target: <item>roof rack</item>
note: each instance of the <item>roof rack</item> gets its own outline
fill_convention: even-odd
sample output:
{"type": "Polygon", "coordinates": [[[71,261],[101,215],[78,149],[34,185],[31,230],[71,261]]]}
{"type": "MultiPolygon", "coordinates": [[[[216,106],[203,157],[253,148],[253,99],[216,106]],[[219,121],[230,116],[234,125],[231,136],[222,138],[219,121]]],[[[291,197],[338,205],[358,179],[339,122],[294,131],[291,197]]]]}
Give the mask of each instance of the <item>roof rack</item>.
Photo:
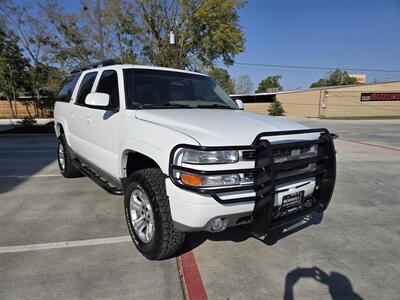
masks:
{"type": "Polygon", "coordinates": [[[86,70],[93,69],[101,67],[113,65],[117,64],[117,62],[115,60],[111,59],[108,59],[100,61],[78,68],[77,68],[71,71],[71,74],[79,73],[84,71],[86,70]]]}

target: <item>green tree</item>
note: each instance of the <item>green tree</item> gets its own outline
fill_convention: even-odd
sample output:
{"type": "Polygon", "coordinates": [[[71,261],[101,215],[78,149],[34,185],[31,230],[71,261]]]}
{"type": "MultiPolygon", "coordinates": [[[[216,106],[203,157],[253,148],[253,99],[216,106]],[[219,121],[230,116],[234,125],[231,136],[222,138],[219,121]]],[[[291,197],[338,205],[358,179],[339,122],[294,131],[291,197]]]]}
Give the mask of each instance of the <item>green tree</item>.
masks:
{"type": "Polygon", "coordinates": [[[330,86],[349,85],[355,84],[357,83],[357,79],[353,77],[349,76],[349,74],[345,71],[341,71],[340,69],[336,69],[336,70],[330,73],[328,77],[329,78],[321,78],[317,81],[311,84],[309,88],[320,87],[330,86]]]}
{"type": "Polygon", "coordinates": [[[52,63],[57,63],[64,67],[72,69],[75,66],[88,64],[95,59],[100,59],[99,46],[98,44],[95,25],[92,24],[86,20],[92,18],[92,16],[85,13],[88,9],[84,4],[81,13],[67,13],[63,11],[58,2],[50,2],[42,8],[49,22],[49,35],[53,35],[53,39],[52,50],[49,56],[52,63]]]}
{"type": "Polygon", "coordinates": [[[261,81],[258,86],[256,93],[264,93],[268,91],[268,89],[276,89],[279,91],[281,91],[283,89],[280,83],[280,81],[282,77],[281,75],[276,75],[272,76],[269,76],[261,81]]]}
{"type": "Polygon", "coordinates": [[[281,102],[276,99],[276,96],[274,96],[274,100],[273,101],[268,109],[268,111],[269,115],[274,116],[280,116],[284,115],[285,112],[283,106],[281,102]]]}
{"type": "Polygon", "coordinates": [[[104,45],[105,52],[107,57],[115,58],[123,62],[149,64],[170,67],[195,69],[201,66],[212,68],[216,59],[222,59],[226,65],[231,65],[236,54],[241,53],[244,49],[244,36],[239,25],[238,11],[245,3],[241,0],[101,0],[101,8],[99,13],[94,0],[81,0],[81,11],[77,13],[65,13],[55,0],[43,6],[47,18],[50,35],[54,44],[53,59],[66,65],[77,64],[85,64],[89,61],[101,58],[100,44],[104,45]],[[170,35],[172,31],[175,37],[175,44],[170,44],[170,35]],[[98,28],[100,23],[102,29],[100,37],[98,28]]]}
{"type": "Polygon", "coordinates": [[[245,4],[240,0],[137,0],[127,2],[123,10],[118,13],[119,21],[123,29],[123,34],[128,34],[135,40],[140,51],[141,58],[144,62],[160,66],[195,69],[200,64],[213,68],[215,60],[222,59],[226,65],[232,64],[236,54],[241,53],[244,49],[244,36],[239,25],[238,9],[245,4]],[[175,44],[170,44],[170,35],[172,31],[175,37],[175,44]]]}
{"type": "Polygon", "coordinates": [[[13,118],[17,117],[16,104],[18,95],[23,91],[27,81],[27,72],[29,67],[29,63],[27,59],[23,57],[22,51],[18,45],[18,40],[12,32],[6,32],[5,29],[0,27],[0,93],[7,98],[13,118]]]}
{"type": "Polygon", "coordinates": [[[230,76],[229,72],[225,69],[221,68],[212,68],[208,73],[209,76],[215,79],[222,88],[229,94],[234,94],[235,92],[235,86],[233,81],[230,76]]]}
{"type": "Polygon", "coordinates": [[[36,115],[39,115],[39,108],[41,101],[41,96],[40,92],[41,88],[39,79],[41,75],[35,73],[40,70],[40,66],[46,61],[49,52],[54,45],[53,40],[48,30],[48,24],[43,19],[40,5],[36,2],[29,2],[22,6],[6,1],[1,1],[3,2],[0,8],[0,14],[2,18],[7,21],[9,28],[12,28],[19,39],[19,43],[29,58],[32,66],[29,73],[31,76],[30,87],[33,92],[34,105],[36,110],[36,115]]]}
{"type": "MultiPolygon", "coordinates": [[[[52,109],[54,105],[56,96],[61,85],[64,76],[61,71],[57,68],[44,64],[39,64],[29,69],[28,73],[29,77],[29,86],[32,87],[38,86],[41,99],[37,105],[41,115],[43,117],[49,116],[49,113],[52,109]]],[[[35,95],[35,88],[27,89],[27,90],[31,95],[35,95]]]]}
{"type": "Polygon", "coordinates": [[[245,94],[252,93],[254,90],[253,82],[251,80],[250,76],[246,75],[242,75],[241,77],[240,75],[236,82],[235,86],[236,90],[236,93],[241,94],[245,94]]]}

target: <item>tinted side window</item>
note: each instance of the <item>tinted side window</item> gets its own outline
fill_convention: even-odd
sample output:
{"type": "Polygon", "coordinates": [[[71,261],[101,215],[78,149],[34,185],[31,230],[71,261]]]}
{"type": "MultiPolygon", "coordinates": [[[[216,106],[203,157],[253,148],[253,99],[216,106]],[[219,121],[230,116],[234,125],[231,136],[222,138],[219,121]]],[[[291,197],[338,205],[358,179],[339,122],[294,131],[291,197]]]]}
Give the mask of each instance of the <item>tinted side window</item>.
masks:
{"type": "Polygon", "coordinates": [[[99,81],[96,92],[105,93],[109,95],[110,95],[110,101],[109,108],[118,108],[119,106],[119,98],[118,81],[117,72],[114,70],[107,70],[102,73],[102,74],[99,81]]]}
{"type": "Polygon", "coordinates": [[[61,88],[57,97],[56,101],[67,102],[68,102],[71,100],[74,89],[78,80],[80,76],[80,74],[76,74],[76,75],[71,76],[64,80],[63,84],[61,88]]]}
{"type": "Polygon", "coordinates": [[[97,74],[97,72],[93,72],[85,75],[83,79],[79,88],[78,95],[77,94],[76,104],[80,105],[84,105],[86,96],[90,93],[97,74]]]}

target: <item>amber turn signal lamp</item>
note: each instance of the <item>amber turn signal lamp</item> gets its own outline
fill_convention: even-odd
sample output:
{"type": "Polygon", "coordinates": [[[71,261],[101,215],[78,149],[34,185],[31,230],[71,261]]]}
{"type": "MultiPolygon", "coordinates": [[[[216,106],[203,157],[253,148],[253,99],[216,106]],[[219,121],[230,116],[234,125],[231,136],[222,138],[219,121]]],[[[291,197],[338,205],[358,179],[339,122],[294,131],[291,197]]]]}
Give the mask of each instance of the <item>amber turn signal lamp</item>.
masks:
{"type": "Polygon", "coordinates": [[[202,180],[201,176],[189,174],[181,174],[181,178],[182,182],[188,185],[195,186],[200,186],[202,184],[202,180]]]}

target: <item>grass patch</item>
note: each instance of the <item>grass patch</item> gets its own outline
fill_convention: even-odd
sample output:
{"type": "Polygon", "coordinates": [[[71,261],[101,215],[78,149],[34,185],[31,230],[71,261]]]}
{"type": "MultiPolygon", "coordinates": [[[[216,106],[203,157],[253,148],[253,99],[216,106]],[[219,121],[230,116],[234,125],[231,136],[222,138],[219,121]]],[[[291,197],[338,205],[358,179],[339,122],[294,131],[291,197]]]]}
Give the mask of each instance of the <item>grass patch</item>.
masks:
{"type": "Polygon", "coordinates": [[[322,118],[320,119],[333,120],[385,120],[400,119],[400,116],[350,116],[346,117],[328,117],[322,118]]]}

